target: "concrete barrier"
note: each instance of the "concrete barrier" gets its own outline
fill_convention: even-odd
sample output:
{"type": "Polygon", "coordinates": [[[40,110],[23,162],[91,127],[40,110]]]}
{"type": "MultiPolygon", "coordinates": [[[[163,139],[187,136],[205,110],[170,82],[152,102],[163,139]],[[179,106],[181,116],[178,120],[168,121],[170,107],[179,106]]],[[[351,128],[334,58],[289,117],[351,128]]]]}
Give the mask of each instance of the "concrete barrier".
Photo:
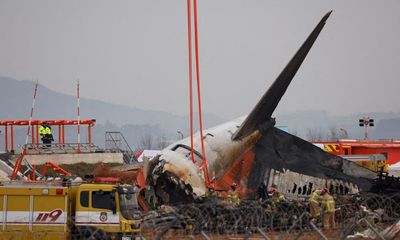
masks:
{"type": "Polygon", "coordinates": [[[53,154],[31,155],[26,155],[25,158],[32,165],[42,165],[46,162],[53,162],[59,165],[62,164],[75,164],[80,163],[95,164],[100,162],[107,163],[116,163],[123,164],[123,153],[82,153],[80,154],[53,154]]]}

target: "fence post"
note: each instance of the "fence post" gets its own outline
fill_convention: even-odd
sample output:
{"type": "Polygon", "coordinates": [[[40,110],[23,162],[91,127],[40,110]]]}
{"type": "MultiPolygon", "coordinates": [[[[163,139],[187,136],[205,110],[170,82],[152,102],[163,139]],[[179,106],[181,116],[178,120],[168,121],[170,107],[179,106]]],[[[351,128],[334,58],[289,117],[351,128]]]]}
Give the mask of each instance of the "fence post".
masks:
{"type": "Polygon", "coordinates": [[[370,228],[381,240],[385,240],[385,238],[373,227],[367,219],[364,218],[360,220],[360,222],[362,221],[367,224],[368,228],[370,228]]]}
{"type": "Polygon", "coordinates": [[[310,225],[315,231],[316,229],[316,231],[324,240],[328,240],[328,239],[316,225],[311,221],[310,220],[310,225]]]}
{"type": "Polygon", "coordinates": [[[258,227],[257,226],[257,231],[265,238],[263,239],[270,240],[270,238],[258,227]]]}

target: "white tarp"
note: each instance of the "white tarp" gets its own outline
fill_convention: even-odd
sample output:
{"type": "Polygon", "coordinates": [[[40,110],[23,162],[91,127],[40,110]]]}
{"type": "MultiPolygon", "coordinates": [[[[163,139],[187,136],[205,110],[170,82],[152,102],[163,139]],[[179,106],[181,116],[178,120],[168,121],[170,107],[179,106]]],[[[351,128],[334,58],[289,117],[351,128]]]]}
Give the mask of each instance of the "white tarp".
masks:
{"type": "Polygon", "coordinates": [[[390,165],[388,168],[389,175],[394,175],[392,176],[400,177],[400,162],[397,162],[397,163],[390,165]]]}
{"type": "Polygon", "coordinates": [[[136,155],[136,157],[138,160],[138,162],[142,162],[144,157],[148,159],[149,160],[150,160],[155,157],[155,156],[160,155],[161,151],[159,150],[144,150],[140,152],[136,155]]]}
{"type": "Polygon", "coordinates": [[[398,162],[392,165],[390,165],[388,169],[391,170],[396,171],[400,171],[400,162],[398,162]]]}

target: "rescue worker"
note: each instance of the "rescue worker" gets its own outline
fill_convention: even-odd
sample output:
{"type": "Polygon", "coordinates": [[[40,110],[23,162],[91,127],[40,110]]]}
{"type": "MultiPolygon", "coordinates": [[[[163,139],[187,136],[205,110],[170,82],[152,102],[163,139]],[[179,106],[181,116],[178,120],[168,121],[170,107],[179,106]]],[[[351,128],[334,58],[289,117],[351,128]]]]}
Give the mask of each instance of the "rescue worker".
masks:
{"type": "Polygon", "coordinates": [[[333,229],[337,228],[336,227],[335,222],[335,201],[332,195],[329,194],[329,190],[325,188],[322,192],[322,201],[321,199],[322,205],[321,203],[323,211],[324,209],[323,226],[325,230],[327,230],[331,227],[333,229]]]}
{"type": "Polygon", "coordinates": [[[209,188],[208,196],[209,195],[211,197],[216,198],[220,197],[219,193],[213,189],[211,188],[209,188]]]}
{"type": "Polygon", "coordinates": [[[48,122],[43,122],[39,128],[39,134],[41,138],[42,143],[45,144],[47,143],[46,134],[46,123],[48,122]]]}
{"type": "Polygon", "coordinates": [[[387,162],[384,161],[378,161],[377,164],[378,172],[382,172],[384,173],[388,172],[388,169],[389,165],[385,163],[387,162]]]}
{"type": "Polygon", "coordinates": [[[267,187],[265,183],[263,182],[262,182],[259,187],[258,187],[256,196],[256,200],[262,201],[266,199],[267,199],[268,195],[267,194],[267,187]]]}
{"type": "Polygon", "coordinates": [[[42,123],[39,129],[39,133],[41,137],[42,143],[49,147],[50,147],[51,142],[54,140],[53,137],[51,128],[49,124],[46,121],[42,123]]]}
{"type": "Polygon", "coordinates": [[[227,200],[228,204],[230,204],[234,206],[237,206],[240,202],[239,196],[237,190],[237,185],[236,183],[232,183],[230,187],[231,189],[228,191],[227,196],[227,200]]]}
{"type": "Polygon", "coordinates": [[[316,189],[311,195],[310,199],[309,200],[309,204],[310,212],[312,219],[317,220],[319,219],[321,212],[321,206],[320,208],[321,201],[321,197],[322,189],[316,189]]]}
{"type": "Polygon", "coordinates": [[[277,190],[276,185],[272,185],[269,189],[268,192],[271,196],[272,204],[275,205],[280,202],[286,200],[285,196],[277,190]]]}

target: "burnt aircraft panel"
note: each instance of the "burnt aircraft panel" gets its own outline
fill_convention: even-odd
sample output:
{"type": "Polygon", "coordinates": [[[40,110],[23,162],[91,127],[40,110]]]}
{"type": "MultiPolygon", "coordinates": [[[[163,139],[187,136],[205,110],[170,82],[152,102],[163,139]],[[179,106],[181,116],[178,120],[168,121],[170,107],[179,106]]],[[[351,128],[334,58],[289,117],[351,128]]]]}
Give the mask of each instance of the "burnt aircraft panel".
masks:
{"type": "Polygon", "coordinates": [[[355,185],[351,183],[340,180],[336,180],[319,178],[301,174],[287,170],[282,172],[271,169],[268,173],[265,180],[267,186],[272,186],[273,183],[279,191],[285,194],[286,199],[300,200],[298,199],[307,200],[315,189],[328,188],[331,194],[345,195],[348,194],[355,194],[359,192],[359,188],[355,185]]]}
{"type": "MultiPolygon", "coordinates": [[[[253,189],[257,188],[263,180],[265,172],[270,168],[282,171],[286,169],[306,175],[328,179],[336,179],[357,184],[363,190],[368,190],[371,186],[370,180],[362,177],[347,174],[345,160],[339,157],[323,151],[319,148],[302,139],[275,128],[271,128],[263,133],[260,140],[256,144],[254,149],[255,153],[255,164],[250,175],[248,182],[248,186],[253,189]]],[[[371,176],[371,172],[367,170],[352,164],[352,168],[357,168],[358,172],[363,176],[371,176]]]]}

